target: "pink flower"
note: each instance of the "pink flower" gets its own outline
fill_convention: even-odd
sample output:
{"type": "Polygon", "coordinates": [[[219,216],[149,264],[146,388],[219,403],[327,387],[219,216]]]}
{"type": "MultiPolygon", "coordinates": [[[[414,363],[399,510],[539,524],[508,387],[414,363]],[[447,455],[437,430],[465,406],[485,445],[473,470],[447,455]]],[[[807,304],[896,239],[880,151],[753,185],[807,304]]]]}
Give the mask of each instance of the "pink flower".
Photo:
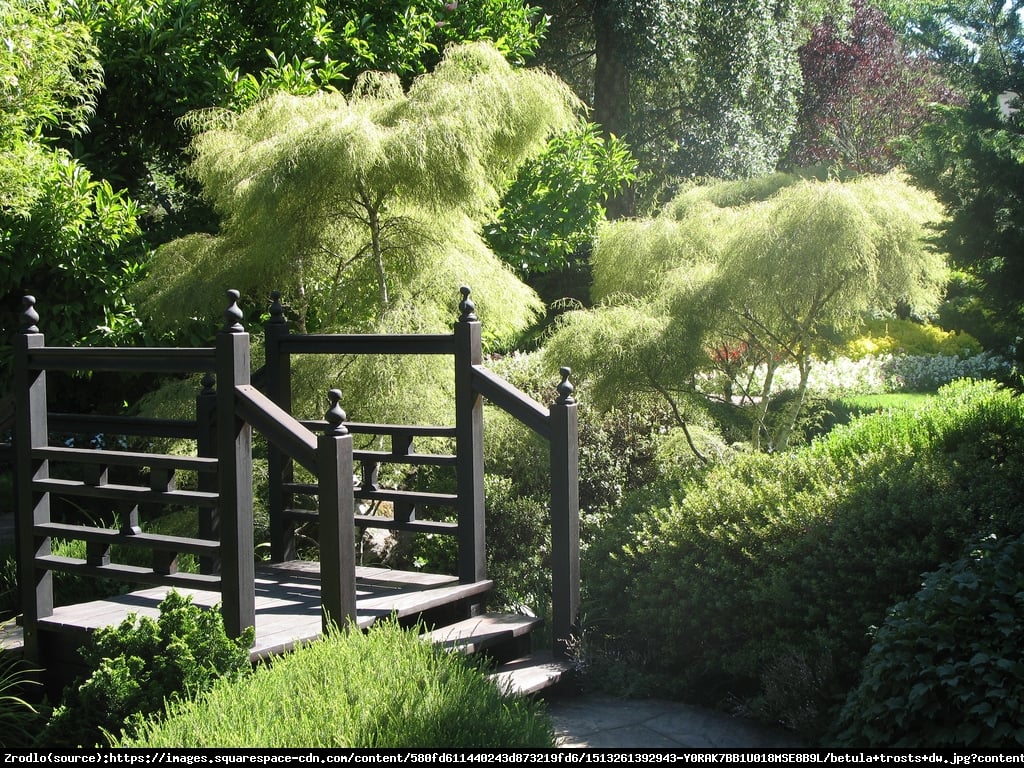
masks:
{"type": "Polygon", "coordinates": [[[450,0],[450,2],[445,3],[444,7],[446,11],[450,12],[455,10],[458,6],[458,0],[450,0]]]}

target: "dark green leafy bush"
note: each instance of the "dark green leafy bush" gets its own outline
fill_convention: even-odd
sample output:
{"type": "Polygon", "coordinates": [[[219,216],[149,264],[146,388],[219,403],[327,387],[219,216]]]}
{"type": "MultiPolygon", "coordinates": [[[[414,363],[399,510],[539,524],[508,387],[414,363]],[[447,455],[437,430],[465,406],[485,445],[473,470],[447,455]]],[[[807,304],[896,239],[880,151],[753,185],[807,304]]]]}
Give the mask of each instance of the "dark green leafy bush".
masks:
{"type": "Polygon", "coordinates": [[[1015,534],[1024,529],[1024,409],[1012,393],[987,383],[958,383],[917,411],[879,413],[858,420],[808,447],[780,455],[740,454],[689,484],[663,484],[634,495],[606,525],[586,553],[584,564],[585,611],[594,634],[608,638],[604,651],[644,661],[648,675],[661,677],[661,692],[716,705],[739,705],[757,716],[798,728],[812,737],[825,732],[846,694],[855,684],[870,643],[869,628],[881,624],[888,607],[915,594],[922,573],[960,556],[964,541],[979,533],[1015,534]]]}
{"type": "Polygon", "coordinates": [[[920,590],[910,599],[890,609],[883,625],[877,629],[863,668],[861,682],[850,694],[840,715],[840,743],[857,746],[912,747],[951,747],[981,749],[1019,749],[1024,743],[1024,645],[1020,634],[1024,621],[1024,541],[1019,535],[1000,539],[993,536],[983,540],[965,556],[927,575],[920,590]]]}
{"type": "Polygon", "coordinates": [[[551,748],[554,738],[550,721],[537,702],[504,696],[468,659],[423,642],[417,635],[423,629],[404,630],[394,621],[386,621],[367,632],[335,632],[263,667],[242,681],[219,680],[208,693],[193,701],[171,703],[165,720],[146,722],[135,739],[124,740],[122,745],[135,747],[394,748],[551,748]]]}
{"type": "Polygon", "coordinates": [[[166,700],[193,696],[207,689],[221,676],[237,679],[250,670],[249,649],[254,639],[254,631],[250,628],[238,639],[227,638],[219,611],[203,609],[192,604],[191,598],[172,591],[160,605],[159,620],[131,615],[119,625],[98,630],[82,654],[91,672],[88,678],[66,690],[64,703],[57,709],[40,738],[40,743],[55,746],[91,746],[105,742],[107,734],[134,733],[142,716],[163,711],[166,700]]]}

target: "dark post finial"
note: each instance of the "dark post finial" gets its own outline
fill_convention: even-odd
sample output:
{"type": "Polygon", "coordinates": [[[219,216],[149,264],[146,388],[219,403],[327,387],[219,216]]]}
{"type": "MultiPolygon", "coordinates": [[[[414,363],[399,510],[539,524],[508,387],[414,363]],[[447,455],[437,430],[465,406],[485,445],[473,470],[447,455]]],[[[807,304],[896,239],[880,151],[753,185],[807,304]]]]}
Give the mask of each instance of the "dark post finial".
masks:
{"type": "Polygon", "coordinates": [[[559,372],[562,378],[556,388],[559,396],[557,400],[558,404],[566,405],[575,403],[575,399],[572,397],[575,388],[569,380],[572,370],[568,367],[561,367],[559,372]]]}
{"type": "Polygon", "coordinates": [[[471,289],[464,285],[459,288],[462,298],[459,305],[460,315],[459,322],[472,322],[478,319],[475,313],[475,303],[470,299],[471,289]]]}
{"type": "Polygon", "coordinates": [[[226,293],[230,303],[223,313],[224,323],[223,332],[228,333],[243,333],[245,329],[242,323],[243,315],[242,311],[238,305],[240,294],[238,290],[230,289],[226,293]]]}
{"type": "Polygon", "coordinates": [[[200,394],[203,396],[209,396],[215,394],[216,376],[211,372],[206,372],[202,378],[201,382],[202,386],[202,390],[200,394]]]}
{"type": "Polygon", "coordinates": [[[347,415],[340,405],[340,401],[342,394],[341,389],[331,389],[328,393],[328,399],[331,405],[325,415],[327,423],[325,430],[325,434],[329,436],[338,436],[347,434],[348,430],[344,426],[343,422],[347,419],[347,415]]]}
{"type": "Polygon", "coordinates": [[[34,296],[26,295],[22,299],[23,309],[21,316],[23,321],[19,332],[26,334],[32,334],[39,333],[39,329],[36,324],[39,320],[39,316],[34,307],[36,300],[34,296]]]}
{"type": "Polygon", "coordinates": [[[279,325],[287,322],[284,316],[284,306],[280,303],[281,291],[274,290],[270,293],[271,303],[269,310],[270,315],[269,324],[279,325]]]}

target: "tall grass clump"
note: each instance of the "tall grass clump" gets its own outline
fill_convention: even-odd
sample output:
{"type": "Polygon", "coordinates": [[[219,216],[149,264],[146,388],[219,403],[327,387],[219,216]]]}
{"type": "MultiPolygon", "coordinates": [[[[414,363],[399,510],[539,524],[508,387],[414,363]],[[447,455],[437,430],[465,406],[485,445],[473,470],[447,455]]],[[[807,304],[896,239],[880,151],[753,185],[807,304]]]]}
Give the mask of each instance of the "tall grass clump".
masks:
{"type": "Polygon", "coordinates": [[[312,748],[519,747],[553,747],[553,729],[540,705],[529,700],[507,697],[463,656],[446,652],[421,640],[415,631],[403,630],[395,621],[386,621],[366,632],[335,632],[259,669],[250,677],[236,683],[222,681],[196,701],[171,703],[163,721],[146,723],[135,738],[123,742],[121,746],[312,748]]]}
{"type": "Polygon", "coordinates": [[[957,382],[915,410],[882,412],[859,419],[805,448],[779,455],[743,454],[710,470],[702,479],[638,493],[623,507],[620,521],[604,530],[587,552],[584,565],[585,611],[597,636],[605,638],[604,658],[629,657],[643,662],[651,680],[661,680],[661,693],[742,711],[800,730],[813,739],[827,732],[848,691],[856,685],[871,642],[870,628],[882,624],[889,607],[916,594],[923,574],[960,557],[967,541],[978,535],[1012,535],[1024,530],[1024,410],[1018,397],[992,383],[957,382]]]}
{"type": "Polygon", "coordinates": [[[44,717],[31,701],[27,693],[31,686],[40,686],[33,670],[30,670],[17,654],[0,650],[0,748],[14,748],[31,746],[44,717]]]}

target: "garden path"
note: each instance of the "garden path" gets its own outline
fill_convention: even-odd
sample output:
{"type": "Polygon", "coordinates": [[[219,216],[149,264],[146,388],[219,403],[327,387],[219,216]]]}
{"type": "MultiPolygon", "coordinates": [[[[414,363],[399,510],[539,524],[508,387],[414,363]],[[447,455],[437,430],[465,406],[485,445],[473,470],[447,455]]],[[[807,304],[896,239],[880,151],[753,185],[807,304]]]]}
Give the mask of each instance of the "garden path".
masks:
{"type": "Polygon", "coordinates": [[[781,729],[772,729],[745,719],[676,702],[652,699],[622,699],[604,695],[585,694],[553,698],[548,701],[548,711],[552,718],[559,746],[566,748],[679,748],[683,749],[754,748],[764,749],[801,747],[800,742],[794,735],[781,729]]]}

